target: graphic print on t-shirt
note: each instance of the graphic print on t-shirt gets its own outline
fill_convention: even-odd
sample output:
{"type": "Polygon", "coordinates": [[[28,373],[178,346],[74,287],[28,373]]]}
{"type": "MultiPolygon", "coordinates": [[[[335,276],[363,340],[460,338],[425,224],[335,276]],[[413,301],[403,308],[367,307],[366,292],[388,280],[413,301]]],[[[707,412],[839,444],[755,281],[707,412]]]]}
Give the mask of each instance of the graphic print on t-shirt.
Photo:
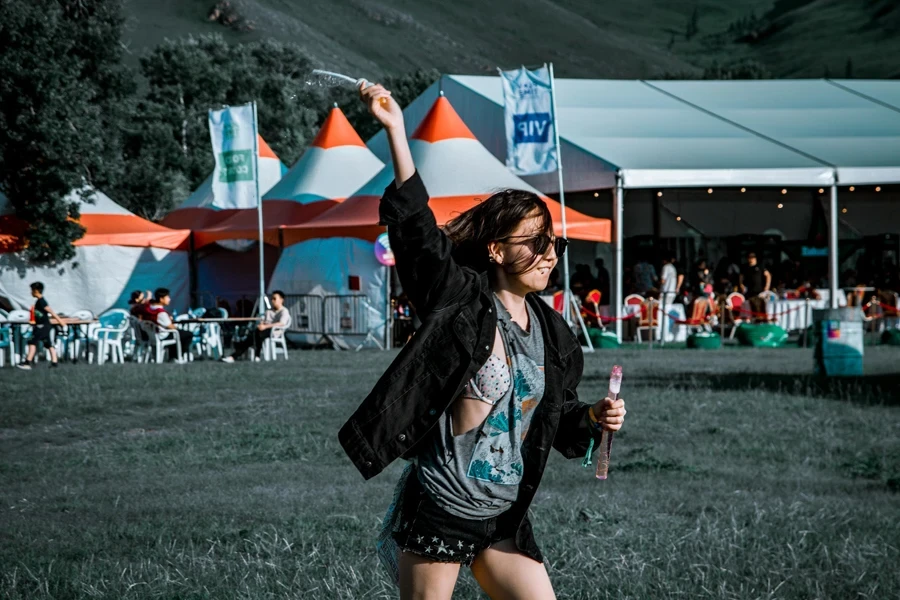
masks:
{"type": "Polygon", "coordinates": [[[507,402],[501,401],[494,406],[482,427],[475,445],[467,473],[468,477],[503,485],[518,485],[522,479],[523,467],[521,460],[521,445],[526,435],[535,409],[544,393],[544,383],[543,366],[537,365],[533,359],[523,354],[514,354],[511,361],[513,373],[513,391],[507,402]]]}

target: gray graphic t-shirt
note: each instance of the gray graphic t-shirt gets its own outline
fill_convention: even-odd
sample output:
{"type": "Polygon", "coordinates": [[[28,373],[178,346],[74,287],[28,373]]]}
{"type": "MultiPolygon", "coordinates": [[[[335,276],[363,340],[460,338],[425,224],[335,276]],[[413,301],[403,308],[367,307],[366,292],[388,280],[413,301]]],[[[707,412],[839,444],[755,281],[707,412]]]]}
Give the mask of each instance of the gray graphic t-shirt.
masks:
{"type": "Polygon", "coordinates": [[[481,424],[458,436],[454,435],[450,410],[441,416],[432,438],[417,458],[418,477],[423,487],[442,508],[457,516],[470,519],[484,519],[494,517],[507,510],[516,499],[523,472],[522,446],[534,413],[544,393],[544,342],[540,324],[530,306],[526,302],[529,318],[529,332],[525,332],[511,318],[503,304],[495,297],[499,328],[504,345],[511,378],[509,389],[492,407],[489,414],[481,424]]]}

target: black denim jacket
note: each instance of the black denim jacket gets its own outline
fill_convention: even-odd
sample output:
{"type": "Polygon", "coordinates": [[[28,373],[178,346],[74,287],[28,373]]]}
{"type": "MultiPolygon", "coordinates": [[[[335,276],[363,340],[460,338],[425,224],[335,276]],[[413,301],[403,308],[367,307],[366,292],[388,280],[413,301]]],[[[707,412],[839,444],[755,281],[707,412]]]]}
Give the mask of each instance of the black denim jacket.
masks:
{"type": "MultiPolygon", "coordinates": [[[[471,377],[486,362],[493,345],[497,320],[487,275],[459,265],[451,258],[452,243],[437,226],[424,184],[417,173],[399,188],[389,185],[380,203],[380,220],[386,225],[400,280],[423,323],[339,432],[340,444],[365,479],[373,478],[397,458],[417,455],[417,444],[423,441],[471,377]]],[[[521,524],[515,538],[518,546],[533,543],[525,516],[541,479],[551,446],[570,459],[585,455],[592,435],[600,437],[588,424],[587,413],[589,405],[579,402],[576,391],[583,369],[582,349],[561,316],[533,293],[526,297],[539,321],[545,338],[545,389],[523,446],[524,471],[517,499],[507,515],[521,524]]]]}

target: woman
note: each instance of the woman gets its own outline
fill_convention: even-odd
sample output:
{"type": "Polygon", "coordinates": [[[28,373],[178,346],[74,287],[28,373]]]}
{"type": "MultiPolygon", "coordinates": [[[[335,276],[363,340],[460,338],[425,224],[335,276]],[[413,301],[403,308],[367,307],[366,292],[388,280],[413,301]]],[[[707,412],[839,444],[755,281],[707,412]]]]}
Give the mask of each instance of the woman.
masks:
{"type": "Polygon", "coordinates": [[[624,421],[624,402],[605,399],[591,407],[579,402],[575,391],[584,365],[580,346],[561,317],[533,293],[544,289],[567,241],[553,237],[550,214],[542,200],[531,192],[506,189],[456,218],[441,232],[428,205],[428,195],[412,161],[400,108],[382,86],[361,89],[361,96],[388,134],[396,179],[386,190],[379,209],[382,223],[386,224],[400,279],[423,324],[339,433],[342,446],[366,479],[373,477],[399,456],[411,461],[398,486],[381,538],[380,553],[395,573],[403,598],[451,598],[461,565],[470,566],[477,581],[491,598],[555,598],[527,513],[552,446],[569,458],[585,455],[602,430],[617,431],[624,421]],[[400,555],[392,562],[392,546],[400,555]]]}

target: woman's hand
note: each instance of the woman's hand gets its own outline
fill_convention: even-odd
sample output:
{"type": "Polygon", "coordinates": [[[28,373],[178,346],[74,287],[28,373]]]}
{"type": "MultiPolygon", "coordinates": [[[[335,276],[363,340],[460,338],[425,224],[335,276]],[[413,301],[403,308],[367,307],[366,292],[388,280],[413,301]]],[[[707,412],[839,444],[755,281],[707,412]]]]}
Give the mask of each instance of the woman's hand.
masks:
{"type": "Polygon", "coordinates": [[[593,405],[593,411],[594,415],[603,430],[610,431],[618,431],[623,425],[626,412],[624,405],[624,400],[620,398],[614,401],[608,397],[593,405]]]}
{"type": "Polygon", "coordinates": [[[404,125],[402,109],[391,97],[391,92],[387,90],[380,84],[371,85],[368,87],[364,87],[368,82],[362,82],[359,89],[361,99],[367,104],[369,111],[384,128],[389,131],[402,130],[404,125]]]}

